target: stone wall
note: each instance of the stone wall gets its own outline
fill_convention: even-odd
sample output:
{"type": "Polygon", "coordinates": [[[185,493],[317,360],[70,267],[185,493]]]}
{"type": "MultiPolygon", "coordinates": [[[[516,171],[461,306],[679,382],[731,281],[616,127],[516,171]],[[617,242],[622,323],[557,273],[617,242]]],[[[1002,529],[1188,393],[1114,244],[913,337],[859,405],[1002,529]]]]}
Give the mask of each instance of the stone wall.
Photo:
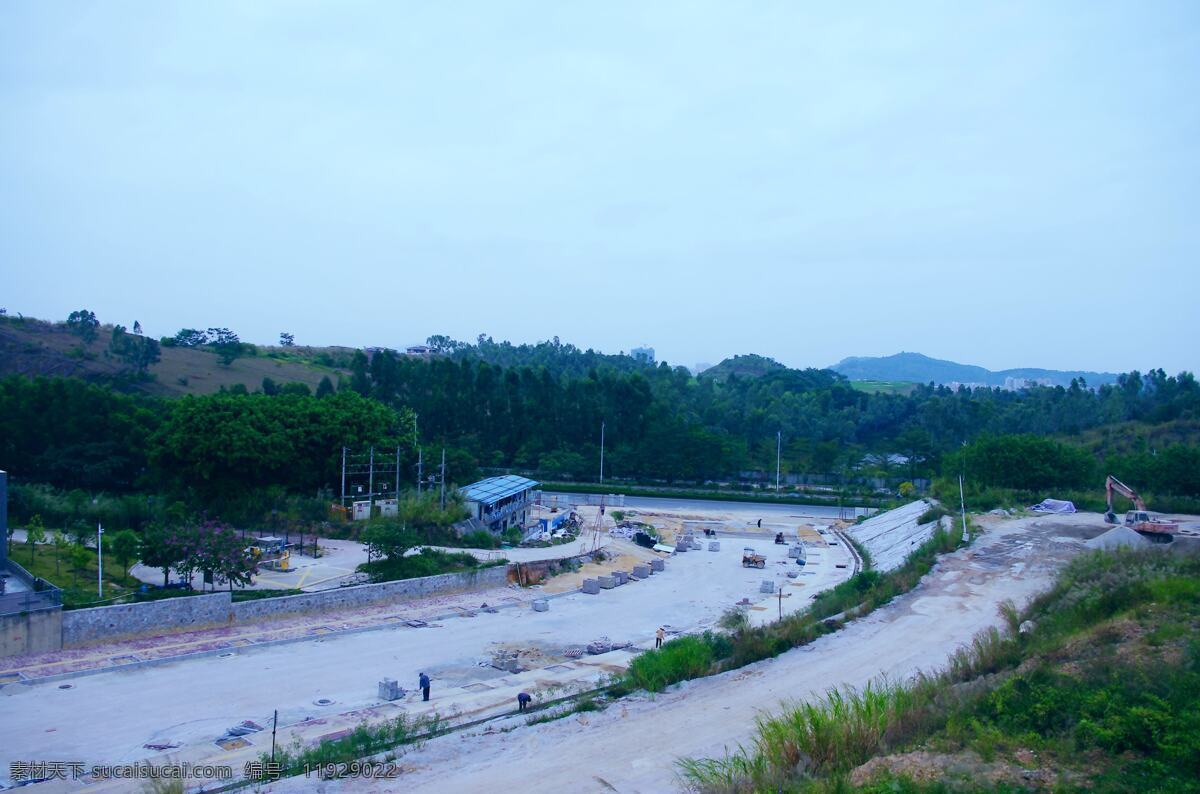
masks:
{"type": "Polygon", "coordinates": [[[146,635],[205,628],[217,625],[227,625],[233,621],[231,597],[227,591],[210,594],[172,598],[156,601],[64,611],[62,625],[62,647],[72,648],[104,641],[111,641],[146,635]]]}
{"type": "Polygon", "coordinates": [[[503,587],[507,582],[506,566],[500,565],[484,569],[376,584],[363,585],[289,596],[236,603],[231,606],[237,622],[249,622],[298,613],[350,609],[431,595],[503,587]]]}
{"type": "Polygon", "coordinates": [[[228,591],[158,601],[66,611],[62,617],[62,648],[73,648],[109,641],[200,629],[215,626],[264,621],[302,613],[347,610],[431,595],[503,587],[507,582],[507,566],[500,565],[478,570],[376,584],[370,584],[281,597],[234,603],[228,591]]]}

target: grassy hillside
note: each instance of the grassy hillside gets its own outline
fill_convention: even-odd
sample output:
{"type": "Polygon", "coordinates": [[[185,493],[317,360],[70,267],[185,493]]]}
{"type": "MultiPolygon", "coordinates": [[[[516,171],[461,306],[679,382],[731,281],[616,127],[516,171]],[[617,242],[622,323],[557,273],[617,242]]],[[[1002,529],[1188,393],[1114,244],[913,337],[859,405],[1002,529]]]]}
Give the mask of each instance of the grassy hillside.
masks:
{"type": "Polygon", "coordinates": [[[876,394],[882,393],[907,395],[914,389],[916,384],[910,382],[898,381],[853,380],[850,385],[856,389],[867,393],[876,394]]]}
{"type": "Polygon", "coordinates": [[[902,352],[891,356],[881,357],[852,357],[844,359],[830,368],[853,381],[898,381],[916,383],[978,383],[995,386],[1003,386],[1007,377],[1035,380],[1048,378],[1056,385],[1068,386],[1072,378],[1082,377],[1092,386],[1115,382],[1116,374],[1084,371],[1067,371],[1027,368],[992,371],[983,367],[936,359],[917,353],[902,352]]]}
{"type": "Polygon", "coordinates": [[[1030,790],[1175,792],[1200,790],[1200,644],[1195,639],[1200,623],[1200,564],[1197,557],[1154,549],[1132,552],[1096,552],[1078,557],[1064,571],[1053,588],[1020,612],[1009,602],[1000,608],[1006,627],[985,632],[956,653],[945,670],[910,682],[878,684],[863,691],[832,691],[821,701],[788,707],[781,715],[761,717],[751,744],[720,759],[682,761],[681,770],[690,790],[705,792],[870,792],[1025,791],[1030,790]]]}
{"type": "Polygon", "coordinates": [[[150,379],[138,381],[131,368],[107,353],[113,327],[101,326],[94,341],[87,343],[68,331],[64,325],[37,320],[7,317],[0,320],[0,375],[14,374],[76,377],[91,381],[124,383],[129,389],[162,396],[211,393],[242,383],[250,392],[260,389],[264,378],[269,377],[278,384],[301,382],[314,391],[322,378],[327,375],[335,382],[344,371],[320,362],[342,363],[353,352],[343,348],[257,348],[257,354],[237,359],[227,366],[222,365],[217,355],[207,350],[181,347],[162,347],[160,361],[149,368],[150,379]]]}

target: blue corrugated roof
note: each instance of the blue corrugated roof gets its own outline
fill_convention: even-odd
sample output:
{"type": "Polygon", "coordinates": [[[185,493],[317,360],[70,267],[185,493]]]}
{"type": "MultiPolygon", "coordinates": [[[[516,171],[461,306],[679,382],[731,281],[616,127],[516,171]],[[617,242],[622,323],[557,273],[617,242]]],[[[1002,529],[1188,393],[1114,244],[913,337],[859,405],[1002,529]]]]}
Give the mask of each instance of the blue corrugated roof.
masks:
{"type": "Polygon", "coordinates": [[[461,492],[465,499],[486,504],[492,504],[502,499],[512,496],[540,485],[537,481],[515,475],[505,475],[485,479],[462,488],[461,492]]]}

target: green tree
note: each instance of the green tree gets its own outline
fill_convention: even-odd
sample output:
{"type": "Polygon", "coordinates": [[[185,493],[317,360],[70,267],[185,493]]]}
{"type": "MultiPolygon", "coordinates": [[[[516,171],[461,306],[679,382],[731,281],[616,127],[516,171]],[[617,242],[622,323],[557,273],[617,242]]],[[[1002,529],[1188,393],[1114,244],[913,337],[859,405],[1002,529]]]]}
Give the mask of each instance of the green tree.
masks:
{"type": "Polygon", "coordinates": [[[86,343],[90,343],[96,339],[100,324],[94,313],[86,309],[70,312],[66,324],[70,332],[78,336],[86,343]]]}
{"type": "Polygon", "coordinates": [[[128,333],[124,326],[114,325],[108,351],[115,357],[132,367],[140,374],[144,374],[150,365],[158,362],[161,357],[159,341],[150,338],[128,333]]]}
{"type": "Polygon", "coordinates": [[[40,515],[35,515],[30,518],[26,525],[26,538],[30,551],[30,560],[32,565],[36,555],[36,546],[46,540],[46,534],[43,522],[40,515]]]}
{"type": "Polygon", "coordinates": [[[334,394],[335,390],[332,382],[329,377],[330,376],[324,375],[320,381],[316,391],[316,398],[323,398],[334,394]]]}
{"type": "Polygon", "coordinates": [[[69,549],[68,555],[72,569],[73,584],[78,585],[78,573],[86,570],[86,566],[92,557],[92,552],[87,548],[81,544],[72,544],[69,549]]]}
{"type": "Polygon", "coordinates": [[[280,345],[284,347],[291,347],[295,345],[295,340],[294,335],[288,332],[280,332],[280,345]]]}
{"type": "Polygon", "coordinates": [[[123,578],[128,579],[130,566],[138,557],[141,542],[139,536],[131,530],[126,529],[116,533],[112,540],[112,551],[118,562],[123,566],[123,578]]]}
{"type": "Polygon", "coordinates": [[[243,354],[244,349],[237,334],[226,328],[213,327],[207,330],[208,345],[219,357],[221,365],[228,367],[232,362],[243,354]]]}
{"type": "Polygon", "coordinates": [[[52,536],[52,542],[55,554],[56,571],[56,575],[60,574],[61,570],[60,564],[62,555],[70,546],[70,540],[64,532],[60,531],[55,531],[52,536]]]}

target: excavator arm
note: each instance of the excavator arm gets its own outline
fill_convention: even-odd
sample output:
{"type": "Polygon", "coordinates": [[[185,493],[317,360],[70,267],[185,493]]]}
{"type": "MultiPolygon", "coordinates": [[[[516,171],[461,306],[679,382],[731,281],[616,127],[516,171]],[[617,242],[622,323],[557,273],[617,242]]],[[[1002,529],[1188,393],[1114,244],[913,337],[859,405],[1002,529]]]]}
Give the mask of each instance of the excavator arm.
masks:
{"type": "Polygon", "coordinates": [[[1106,519],[1110,523],[1116,523],[1113,505],[1113,498],[1114,492],[1123,496],[1132,501],[1136,510],[1145,511],[1146,507],[1144,502],[1138,493],[1110,474],[1106,479],[1106,486],[1107,508],[1106,519]]]}

